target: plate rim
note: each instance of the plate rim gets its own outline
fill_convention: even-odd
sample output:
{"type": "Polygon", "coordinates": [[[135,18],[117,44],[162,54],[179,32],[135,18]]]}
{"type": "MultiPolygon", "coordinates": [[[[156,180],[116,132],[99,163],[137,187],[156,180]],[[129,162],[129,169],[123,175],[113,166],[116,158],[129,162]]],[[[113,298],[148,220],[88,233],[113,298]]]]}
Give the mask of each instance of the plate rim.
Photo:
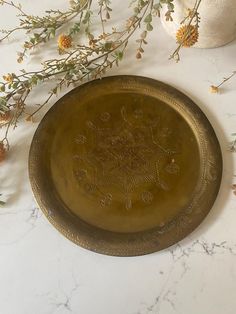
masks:
{"type": "MultiPolygon", "coordinates": [[[[40,122],[36,130],[31,143],[29,154],[28,165],[29,177],[34,196],[39,206],[47,218],[54,227],[68,239],[86,249],[99,253],[116,256],[134,256],[143,255],[159,251],[172,245],[183,239],[198,227],[210,211],[217,197],[221,184],[223,168],[223,159],[219,141],[213,128],[210,122],[202,110],[195,102],[182,92],[167,84],[151,78],[133,75],[117,75],[113,76],[109,76],[87,82],[79,86],[67,93],[55,102],[55,103],[46,113],[40,122]],[[44,194],[40,185],[41,179],[37,162],[38,158],[40,137],[40,131],[43,125],[48,118],[59,105],[63,103],[64,98],[79,92],[94,85],[107,83],[105,81],[112,82],[117,80],[123,89],[128,88],[136,83],[152,88],[159,92],[163,93],[164,97],[170,97],[176,104],[182,103],[183,107],[195,113],[196,123],[201,127],[206,128],[206,132],[210,132],[210,139],[207,139],[210,152],[215,151],[216,155],[212,154],[210,162],[217,166],[216,179],[212,181],[215,185],[214,194],[209,201],[208,209],[200,212],[195,222],[190,223],[186,217],[175,225],[178,231],[175,239],[168,238],[168,230],[164,232],[165,245],[163,245],[163,233],[157,232],[156,228],[138,232],[130,233],[120,233],[104,230],[88,224],[82,220],[81,229],[72,227],[68,228],[67,221],[62,221],[59,216],[55,215],[56,209],[52,209],[50,200],[44,194]],[[91,226],[94,231],[95,235],[89,234],[91,226]]],[[[209,169],[213,169],[212,165],[209,165],[209,169]]],[[[65,204],[61,204],[63,210],[65,204]]],[[[208,157],[210,155],[207,151],[208,157]]]]}

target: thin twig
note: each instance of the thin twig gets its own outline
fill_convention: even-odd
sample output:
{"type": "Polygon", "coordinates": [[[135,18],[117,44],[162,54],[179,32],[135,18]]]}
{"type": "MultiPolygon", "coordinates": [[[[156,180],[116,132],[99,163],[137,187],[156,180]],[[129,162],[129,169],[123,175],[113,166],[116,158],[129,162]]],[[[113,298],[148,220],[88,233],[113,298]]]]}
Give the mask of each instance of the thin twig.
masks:
{"type": "Polygon", "coordinates": [[[219,88],[220,87],[226,82],[236,75],[236,71],[235,71],[228,77],[223,79],[223,80],[220,84],[215,87],[219,88]]]}
{"type": "MultiPolygon", "coordinates": [[[[181,41],[175,50],[171,55],[169,58],[170,59],[175,59],[177,63],[180,59],[179,54],[179,52],[188,35],[186,31],[185,37],[184,35],[181,41]]],[[[190,19],[187,25],[188,28],[192,23],[193,19],[197,16],[199,7],[201,3],[202,0],[196,0],[194,7],[191,14],[190,19]]]]}

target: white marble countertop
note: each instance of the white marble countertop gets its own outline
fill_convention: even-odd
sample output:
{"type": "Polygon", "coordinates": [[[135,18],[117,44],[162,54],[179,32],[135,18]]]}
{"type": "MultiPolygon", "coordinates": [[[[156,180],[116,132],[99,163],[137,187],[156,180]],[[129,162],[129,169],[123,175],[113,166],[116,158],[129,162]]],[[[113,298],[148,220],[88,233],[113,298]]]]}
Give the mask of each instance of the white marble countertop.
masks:
{"type": "MultiPolygon", "coordinates": [[[[178,244],[166,250],[142,257],[122,258],[99,255],[81,248],[70,242],[51,226],[35,203],[29,183],[27,168],[28,151],[33,134],[45,111],[39,114],[36,123],[23,122],[17,129],[10,134],[11,148],[6,161],[0,165],[0,191],[8,202],[0,211],[0,314],[65,314],[69,313],[82,314],[197,314],[236,314],[236,308],[236,198],[230,189],[233,179],[236,155],[227,150],[232,133],[236,131],[236,81],[232,80],[225,86],[224,93],[217,95],[209,94],[209,85],[216,83],[235,69],[236,41],[222,48],[208,50],[188,49],[182,51],[182,61],[177,64],[168,60],[168,56],[175,46],[174,41],[166,35],[159,24],[150,35],[144,58],[140,61],[135,61],[135,45],[131,43],[125,58],[119,67],[108,74],[133,74],[147,76],[169,83],[189,95],[205,113],[215,129],[221,144],[224,160],[224,170],[221,190],[213,208],[202,224],[189,236],[178,244]]],[[[24,65],[18,65],[15,61],[15,54],[21,43],[18,39],[1,44],[0,55],[0,75],[22,68],[36,68],[41,57],[36,53],[28,59],[24,65]]],[[[23,0],[22,4],[32,12],[41,12],[49,6],[66,6],[66,1],[51,2],[46,0],[37,1],[23,0]]],[[[5,28],[16,23],[16,19],[12,10],[0,7],[0,28],[5,28]]],[[[30,104],[38,103],[47,93],[39,87],[32,95],[30,104]]],[[[44,48],[45,58],[52,52],[44,48]]]]}

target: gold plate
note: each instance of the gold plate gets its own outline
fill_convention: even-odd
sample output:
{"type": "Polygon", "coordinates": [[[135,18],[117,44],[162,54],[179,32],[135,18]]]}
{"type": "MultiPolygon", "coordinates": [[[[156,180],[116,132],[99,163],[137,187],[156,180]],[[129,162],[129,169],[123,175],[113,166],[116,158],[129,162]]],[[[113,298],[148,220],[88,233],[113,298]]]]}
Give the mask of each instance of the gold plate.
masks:
{"type": "Polygon", "coordinates": [[[69,239],[87,249],[108,255],[129,256],[146,254],[163,249],[181,240],[198,226],[210,210],[216,198],[220,185],[222,173],[222,158],[219,144],[213,129],[206,117],[196,104],[186,96],[172,87],[158,81],[142,77],[130,76],[113,76],[87,83],[73,90],[63,97],[50,109],[41,122],[33,138],[29,159],[29,174],[34,194],[39,205],[51,223],[69,239]]]}

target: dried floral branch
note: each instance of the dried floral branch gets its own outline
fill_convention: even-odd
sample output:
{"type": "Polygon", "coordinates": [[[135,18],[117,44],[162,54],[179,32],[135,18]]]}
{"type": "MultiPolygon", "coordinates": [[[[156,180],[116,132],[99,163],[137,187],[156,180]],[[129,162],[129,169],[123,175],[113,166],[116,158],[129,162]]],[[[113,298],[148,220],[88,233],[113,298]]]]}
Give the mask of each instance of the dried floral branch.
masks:
{"type": "MultiPolygon", "coordinates": [[[[134,33],[138,29],[144,25],[146,30],[141,33],[138,50],[142,55],[143,51],[142,45],[147,44],[146,40],[147,32],[152,30],[152,16],[155,16],[157,11],[153,0],[137,0],[132,3],[134,12],[130,18],[126,21],[126,25],[122,30],[118,31],[114,28],[109,32],[103,31],[101,35],[96,37],[90,33],[89,27],[90,23],[90,10],[91,0],[87,5],[80,22],[85,24],[85,31],[88,37],[88,44],[82,44],[72,45],[71,35],[71,31],[66,35],[61,34],[58,39],[58,44],[59,50],[64,53],[61,57],[44,61],[40,70],[27,72],[23,69],[21,74],[9,73],[3,76],[4,81],[0,82],[0,91],[2,95],[0,98],[0,119],[5,121],[6,130],[4,138],[0,142],[2,149],[2,157],[9,147],[8,138],[8,133],[11,127],[15,128],[20,118],[25,115],[26,120],[32,120],[32,117],[37,113],[50,101],[52,97],[58,94],[62,88],[77,84],[84,80],[100,77],[105,73],[107,69],[119,64],[123,57],[124,52],[130,38],[134,33]],[[57,83],[51,91],[45,101],[32,113],[28,113],[26,109],[27,103],[27,99],[34,87],[51,79],[57,80],[57,83]]],[[[100,12],[110,12],[109,1],[99,1],[99,10],[98,14],[104,14],[100,12]]]]}
{"type": "MultiPolygon", "coordinates": [[[[18,62],[21,63],[26,54],[28,50],[31,50],[40,44],[47,42],[51,38],[55,37],[57,31],[61,26],[70,21],[76,17],[81,13],[81,19],[83,13],[91,4],[92,0],[86,0],[82,1],[76,0],[70,1],[70,8],[66,11],[63,12],[59,10],[48,10],[45,12],[45,16],[41,17],[33,15],[28,14],[23,11],[20,4],[16,5],[12,1],[10,2],[3,0],[0,3],[2,5],[8,5],[14,8],[19,12],[18,16],[19,20],[19,25],[11,30],[1,30],[2,33],[5,34],[1,39],[0,37],[0,42],[8,38],[16,31],[22,30],[26,32],[29,37],[23,44],[23,51],[18,53],[18,62]]],[[[70,35],[73,35],[81,30],[76,22],[70,32],[70,35]]]]}
{"type": "Polygon", "coordinates": [[[181,26],[179,30],[177,32],[176,37],[178,45],[174,52],[171,55],[169,59],[173,59],[177,62],[179,62],[180,58],[179,52],[182,47],[190,47],[194,45],[198,40],[198,36],[199,32],[198,32],[200,20],[198,10],[201,3],[201,0],[196,0],[195,4],[193,9],[189,9],[188,12],[187,16],[181,21],[181,24],[183,24],[187,21],[189,22],[185,25],[181,26]]]}
{"type": "Polygon", "coordinates": [[[227,77],[223,79],[221,83],[217,85],[211,85],[210,88],[210,92],[213,93],[219,93],[220,89],[220,87],[228,81],[233,77],[236,75],[236,71],[233,71],[232,74],[227,77]]]}

